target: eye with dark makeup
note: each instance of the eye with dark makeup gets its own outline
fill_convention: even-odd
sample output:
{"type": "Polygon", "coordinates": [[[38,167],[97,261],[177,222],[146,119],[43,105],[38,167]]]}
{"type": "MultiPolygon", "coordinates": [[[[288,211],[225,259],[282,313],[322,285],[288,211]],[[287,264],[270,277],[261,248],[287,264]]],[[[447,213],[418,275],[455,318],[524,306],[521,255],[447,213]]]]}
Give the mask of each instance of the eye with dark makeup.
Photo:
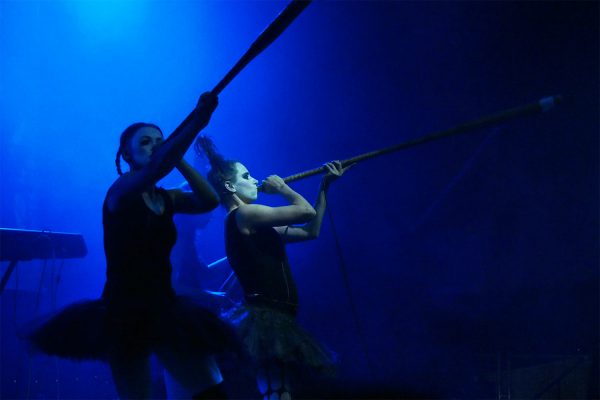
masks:
{"type": "Polygon", "coordinates": [[[145,136],[141,138],[139,142],[140,146],[146,146],[151,145],[153,140],[155,141],[157,145],[160,145],[164,141],[162,137],[157,137],[159,138],[154,139],[148,136],[145,136]]]}

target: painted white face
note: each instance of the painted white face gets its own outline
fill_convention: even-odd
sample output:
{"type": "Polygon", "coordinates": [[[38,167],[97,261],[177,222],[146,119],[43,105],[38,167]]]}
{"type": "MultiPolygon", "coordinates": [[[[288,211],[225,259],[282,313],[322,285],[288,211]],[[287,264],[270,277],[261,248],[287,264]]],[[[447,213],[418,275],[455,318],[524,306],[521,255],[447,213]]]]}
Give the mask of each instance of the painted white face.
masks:
{"type": "Polygon", "coordinates": [[[245,166],[240,163],[236,163],[236,174],[234,179],[231,183],[234,189],[235,189],[235,193],[240,199],[246,203],[251,203],[255,201],[257,197],[257,189],[258,181],[250,176],[249,172],[245,166]]]}
{"type": "Polygon", "coordinates": [[[164,140],[162,133],[157,129],[153,127],[143,127],[138,129],[129,142],[128,147],[129,154],[126,160],[130,165],[131,169],[138,169],[147,165],[150,161],[152,154],[156,149],[164,140]]]}

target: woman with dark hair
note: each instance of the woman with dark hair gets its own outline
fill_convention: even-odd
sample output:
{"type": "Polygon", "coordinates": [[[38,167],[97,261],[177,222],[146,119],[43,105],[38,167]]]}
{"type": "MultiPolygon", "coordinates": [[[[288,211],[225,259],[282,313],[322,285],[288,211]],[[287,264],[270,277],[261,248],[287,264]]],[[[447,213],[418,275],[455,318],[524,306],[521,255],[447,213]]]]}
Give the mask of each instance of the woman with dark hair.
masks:
{"type": "Polygon", "coordinates": [[[203,93],[191,118],[164,141],[162,131],[154,124],[138,123],[131,125],[122,133],[116,161],[119,177],[108,190],[103,207],[104,245],[107,263],[105,286],[100,300],[86,301],[71,305],[33,331],[29,338],[35,347],[48,354],[79,359],[99,359],[109,362],[119,398],[149,398],[151,394],[151,374],[149,356],[154,353],[177,383],[193,398],[224,398],[221,373],[211,355],[226,349],[233,341],[225,324],[216,316],[186,296],[176,296],[171,284],[170,252],[176,240],[176,232],[173,220],[173,213],[199,213],[211,211],[218,205],[218,199],[208,183],[182,158],[199,131],[205,127],[218,103],[218,98],[210,93],[203,93]],[[188,182],[192,190],[188,192],[179,189],[167,190],[157,187],[156,183],[174,169],[178,169],[188,182]],[[129,171],[123,174],[120,163],[122,157],[129,166],[129,171]]]}
{"type": "Polygon", "coordinates": [[[244,303],[230,311],[227,316],[238,328],[244,347],[256,365],[258,388],[264,399],[290,399],[291,395],[288,378],[291,370],[306,369],[321,371],[333,370],[334,356],[297,324],[298,295],[285,250],[285,244],[314,239],[319,235],[326,205],[326,193],[330,184],[347,170],[337,161],[325,164],[328,172],[322,179],[316,203],[314,208],[299,194],[290,188],[280,177],[272,175],[262,182],[262,190],[267,194],[278,194],[288,201],[289,205],[277,207],[254,204],[258,193],[257,180],[252,177],[246,167],[238,161],[224,159],[216,150],[212,141],[206,137],[199,137],[196,142],[195,149],[207,157],[212,167],[207,177],[219,195],[222,204],[228,212],[225,223],[226,256],[244,291],[244,303]]]}

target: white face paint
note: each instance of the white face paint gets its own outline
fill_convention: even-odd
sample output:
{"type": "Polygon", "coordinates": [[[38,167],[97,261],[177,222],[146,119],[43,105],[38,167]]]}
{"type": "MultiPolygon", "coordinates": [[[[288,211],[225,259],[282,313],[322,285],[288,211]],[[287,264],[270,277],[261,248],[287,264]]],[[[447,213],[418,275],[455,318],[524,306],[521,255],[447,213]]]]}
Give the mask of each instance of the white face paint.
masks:
{"type": "Polygon", "coordinates": [[[235,190],[235,194],[244,202],[249,204],[255,201],[257,197],[257,189],[258,181],[250,176],[249,172],[245,166],[240,163],[235,163],[236,170],[236,174],[234,179],[231,183],[235,190]]]}
{"type": "Polygon", "coordinates": [[[138,169],[147,165],[150,161],[153,152],[164,140],[162,133],[157,129],[153,127],[142,127],[133,135],[128,144],[128,159],[127,161],[132,169],[138,169]]]}

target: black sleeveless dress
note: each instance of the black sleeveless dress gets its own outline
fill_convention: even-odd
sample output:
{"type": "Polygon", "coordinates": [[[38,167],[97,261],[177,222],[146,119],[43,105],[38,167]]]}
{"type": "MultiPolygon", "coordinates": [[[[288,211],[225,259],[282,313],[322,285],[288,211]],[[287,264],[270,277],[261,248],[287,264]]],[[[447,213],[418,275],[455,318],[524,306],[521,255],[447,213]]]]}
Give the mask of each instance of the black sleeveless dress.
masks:
{"type": "Polygon", "coordinates": [[[276,230],[270,227],[261,228],[249,235],[244,235],[239,231],[235,216],[237,208],[227,216],[225,226],[226,253],[230,264],[236,275],[244,291],[245,301],[224,314],[227,319],[237,327],[240,339],[246,351],[254,362],[259,365],[275,362],[282,362],[291,366],[330,373],[334,370],[335,355],[320,344],[295,321],[298,308],[298,294],[287,257],[284,244],[276,230]]]}
{"type": "Polygon", "coordinates": [[[109,211],[105,201],[103,208],[104,244],[107,263],[106,274],[107,278],[101,299],[79,302],[46,319],[27,335],[34,348],[48,354],[77,359],[94,359],[109,360],[114,357],[147,357],[156,348],[167,348],[173,351],[204,355],[217,353],[235,346],[233,332],[222,320],[189,297],[176,296],[171,284],[171,273],[170,252],[176,240],[176,232],[173,220],[173,207],[169,194],[163,189],[157,189],[157,193],[163,197],[165,206],[164,214],[158,215],[147,207],[141,195],[114,212],[109,211]]]}

